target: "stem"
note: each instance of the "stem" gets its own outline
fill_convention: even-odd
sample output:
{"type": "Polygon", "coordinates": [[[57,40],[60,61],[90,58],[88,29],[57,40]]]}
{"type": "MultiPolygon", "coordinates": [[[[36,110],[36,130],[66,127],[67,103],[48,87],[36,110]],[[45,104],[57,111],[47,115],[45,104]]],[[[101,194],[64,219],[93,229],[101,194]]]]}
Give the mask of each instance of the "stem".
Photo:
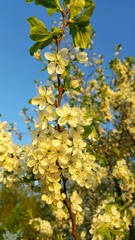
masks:
{"type": "MultiPolygon", "coordinates": [[[[61,11],[63,18],[62,34],[61,36],[56,38],[57,54],[60,50],[60,45],[62,38],[63,35],[65,31],[65,27],[66,28],[68,24],[66,20],[66,15],[68,14],[69,10],[70,9],[66,9],[65,13],[64,10],[61,11]]],[[[59,74],[57,74],[58,86],[58,98],[57,107],[61,107],[60,106],[62,98],[62,95],[64,91],[63,91],[64,89],[62,88],[60,79],[61,75],[59,74]]]]}
{"type": "Polygon", "coordinates": [[[76,216],[72,211],[71,207],[71,203],[67,196],[66,197],[64,201],[65,204],[69,212],[72,224],[72,236],[73,236],[75,240],[79,240],[77,233],[76,220],[76,216]]]}
{"type": "MultiPolygon", "coordinates": [[[[56,106],[59,107],[60,107],[62,98],[63,90],[62,86],[61,85],[61,75],[59,74],[57,74],[58,89],[58,100],[56,106]]],[[[56,38],[57,52],[58,53],[60,49],[60,43],[61,39],[60,38],[56,38]]]]}
{"type": "MultiPolygon", "coordinates": [[[[76,215],[72,212],[71,203],[67,196],[66,189],[66,185],[64,177],[63,178],[63,182],[64,186],[63,193],[65,193],[66,197],[64,201],[64,203],[67,208],[70,215],[70,217],[72,224],[72,236],[73,236],[75,240],[79,240],[77,233],[76,219],[76,215]]],[[[69,10],[70,9],[66,9],[66,11],[62,10],[61,12],[63,17],[63,21],[62,32],[61,36],[57,37],[56,36],[55,42],[56,40],[57,52],[57,54],[60,50],[60,45],[62,38],[63,35],[65,31],[65,29],[69,23],[66,20],[66,15],[68,14],[69,10]]],[[[64,91],[63,87],[61,85],[61,75],[59,74],[57,74],[58,90],[58,99],[56,105],[56,107],[60,107],[63,93],[64,91]]],[[[58,124],[58,131],[61,132],[61,128],[58,124]]],[[[59,164],[57,163],[59,167],[60,168],[59,164]]]]}
{"type": "Polygon", "coordinates": [[[65,201],[64,199],[64,203],[67,208],[70,215],[70,217],[72,224],[72,236],[73,236],[75,240],[79,240],[77,232],[76,219],[76,215],[72,212],[71,203],[68,197],[67,196],[66,183],[67,179],[63,176],[62,175],[63,185],[63,192],[66,196],[65,201]]]}
{"type": "Polygon", "coordinates": [[[61,101],[62,99],[63,89],[61,85],[60,76],[60,74],[57,75],[58,83],[58,98],[57,107],[60,107],[61,101]]]}

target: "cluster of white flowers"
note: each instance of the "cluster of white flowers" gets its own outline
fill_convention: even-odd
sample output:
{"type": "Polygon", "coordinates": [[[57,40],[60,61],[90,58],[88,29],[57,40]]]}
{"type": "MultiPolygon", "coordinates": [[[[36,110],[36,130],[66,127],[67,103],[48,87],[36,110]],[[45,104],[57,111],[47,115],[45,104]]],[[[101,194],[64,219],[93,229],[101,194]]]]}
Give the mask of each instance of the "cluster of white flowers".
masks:
{"type": "MultiPolygon", "coordinates": [[[[76,47],[75,50],[75,54],[69,53],[68,49],[66,48],[61,49],[58,53],[54,53],[46,52],[44,55],[45,57],[49,62],[47,66],[47,70],[49,74],[53,74],[55,73],[59,74],[63,74],[65,70],[65,68],[69,63],[69,58],[77,60],[79,63],[83,64],[87,64],[89,60],[86,52],[79,52],[80,47],[76,47]],[[68,56],[68,60],[67,58],[68,56]]],[[[41,54],[39,50],[34,54],[34,56],[37,60],[41,60],[41,54]]]]}
{"type": "MultiPolygon", "coordinates": [[[[38,190],[38,195],[43,203],[52,204],[52,211],[56,219],[53,230],[49,222],[40,218],[36,218],[30,219],[29,223],[38,236],[47,240],[54,238],[55,229],[59,225],[63,230],[62,235],[57,235],[59,239],[68,239],[70,232],[74,237],[78,230],[80,240],[84,240],[88,237],[93,240],[103,240],[108,239],[123,240],[130,229],[131,223],[135,215],[135,209],[133,205],[133,196],[135,192],[135,178],[128,165],[126,160],[130,156],[129,151],[132,151],[135,138],[135,93],[134,89],[135,71],[135,66],[133,66],[133,59],[123,61],[115,59],[110,65],[115,74],[115,78],[110,83],[105,76],[104,71],[101,66],[103,62],[103,56],[94,54],[90,61],[87,52],[82,51],[81,47],[69,48],[64,48],[60,49],[61,40],[66,33],[65,29],[67,25],[72,23],[72,14],[74,20],[84,18],[87,26],[87,22],[83,15],[88,10],[81,11],[83,7],[87,8],[90,4],[86,1],[78,2],[79,7],[77,11],[74,8],[74,4],[67,4],[69,8],[66,8],[66,3],[71,1],[65,1],[63,10],[59,5],[57,0],[54,5],[55,9],[62,13],[62,17],[59,26],[62,31],[56,28],[56,37],[54,37],[52,27],[52,34],[47,31],[47,40],[54,38],[56,44],[57,52],[54,52],[53,45],[49,47],[54,53],[48,52],[44,53],[47,63],[42,59],[41,50],[37,50],[34,54],[35,59],[42,61],[46,64],[45,68],[51,76],[49,76],[49,86],[38,86],[38,96],[33,97],[30,101],[32,105],[38,107],[37,114],[37,119],[34,119],[34,130],[30,131],[32,140],[31,144],[20,147],[12,142],[12,136],[6,122],[0,122],[0,181],[9,187],[19,180],[28,180],[35,191],[38,190]],[[93,79],[84,81],[85,75],[78,66],[78,62],[91,68],[87,75],[93,77],[93,79]],[[124,152],[121,146],[127,135],[131,141],[128,153],[124,152]],[[111,132],[107,129],[110,124],[101,125],[105,122],[111,121],[111,132]],[[68,23],[66,21],[66,15],[70,12],[68,23]],[[113,194],[115,184],[115,190],[122,190],[113,194]],[[101,186],[100,192],[95,188],[101,186]],[[99,135],[99,140],[97,144],[97,135],[99,135]],[[119,183],[117,188],[115,180],[119,183]],[[87,224],[91,224],[90,230],[87,224]],[[78,229],[72,229],[77,225],[78,229]],[[92,200],[89,198],[94,195],[92,200]],[[73,73],[71,77],[69,73],[73,73]],[[103,193],[101,197],[99,193],[103,193]]],[[[23,235],[20,233],[12,234],[7,229],[3,235],[3,240],[15,240],[23,235]]],[[[38,20],[27,20],[33,25],[38,20]]],[[[93,5],[89,8],[93,10],[94,5],[91,1],[87,1],[93,5]]],[[[75,42],[78,41],[78,36],[73,36],[75,42]]],[[[30,123],[26,117],[26,124],[30,123]]],[[[49,10],[48,15],[54,12],[49,10]]],[[[89,44],[89,49],[93,46],[89,44]]],[[[75,34],[79,34],[77,30],[75,34]]]]}
{"type": "MultiPolygon", "coordinates": [[[[118,60],[113,64],[112,68],[116,75],[116,81],[115,79],[116,85],[115,90],[112,90],[109,85],[107,87],[105,93],[106,91],[106,104],[108,104],[108,108],[105,112],[111,112],[111,109],[115,109],[114,110],[119,112],[120,116],[125,116],[123,117],[122,118],[122,126],[125,131],[129,131],[134,140],[135,138],[135,95],[134,86],[135,70],[135,66],[129,66],[129,62],[126,60],[123,62],[119,60],[118,60]]],[[[114,116],[114,114],[112,113],[111,120],[114,116]]]]}
{"type": "Polygon", "coordinates": [[[54,233],[53,232],[51,225],[48,221],[44,220],[43,220],[40,218],[33,218],[35,219],[30,219],[29,224],[32,224],[34,229],[40,233],[49,237],[50,236],[54,233]]]}
{"type": "Polygon", "coordinates": [[[115,203],[115,199],[113,198],[109,198],[111,199],[105,200],[97,207],[96,212],[93,216],[92,223],[90,231],[89,231],[92,236],[92,240],[104,240],[105,236],[110,236],[110,240],[112,235],[113,236],[115,236],[117,240],[122,240],[126,233],[128,232],[132,217],[129,211],[125,210],[121,210],[123,209],[115,203]]]}
{"type": "Polygon", "coordinates": [[[24,167],[22,167],[23,162],[21,160],[21,149],[19,146],[19,145],[13,143],[12,138],[12,134],[9,132],[9,128],[7,122],[0,122],[0,182],[2,182],[8,186],[8,187],[12,186],[13,182],[14,182],[18,181],[17,174],[20,178],[23,173],[24,167]]]}
{"type": "Polygon", "coordinates": [[[92,118],[90,116],[89,117],[85,108],[81,109],[78,107],[73,107],[71,108],[67,103],[62,106],[63,107],[58,107],[56,110],[57,115],[59,116],[58,123],[60,126],[64,126],[65,124],[69,124],[70,126],[75,128],[81,126],[90,125],[92,121],[92,118]]]}
{"type": "MultiPolygon", "coordinates": [[[[49,93],[47,98],[42,97],[48,92],[48,89],[44,91],[45,87],[40,86],[38,91],[40,95],[32,99],[31,102],[35,105],[39,106],[38,120],[35,124],[36,130],[33,131],[32,136],[32,145],[24,146],[24,158],[26,158],[27,163],[27,167],[31,169],[36,178],[40,182],[42,196],[41,199],[49,204],[55,203],[57,206],[61,206],[61,202],[65,199],[65,195],[62,191],[62,186],[60,182],[62,175],[67,177],[72,180],[77,182],[81,187],[85,186],[87,188],[94,187],[101,183],[101,181],[106,175],[106,169],[97,164],[96,161],[95,156],[88,153],[86,149],[86,143],[83,137],[84,130],[83,127],[91,125],[92,119],[88,113],[85,108],[73,107],[72,108],[67,104],[65,104],[61,107],[57,107],[55,110],[54,101],[50,101],[50,98],[53,99],[52,90],[49,93]],[[56,121],[61,128],[60,130],[56,128],[56,121]],[[51,124],[48,124],[50,120],[51,124]],[[41,94],[41,89],[43,90],[41,94]]],[[[52,85],[50,88],[53,89],[52,85]]]]}
{"type": "Polygon", "coordinates": [[[69,213],[66,212],[65,209],[61,208],[57,208],[53,210],[53,212],[56,218],[57,219],[61,221],[61,220],[65,220],[69,219],[69,213]]]}
{"type": "Polygon", "coordinates": [[[127,165],[126,161],[123,159],[118,161],[117,161],[116,165],[115,165],[113,170],[112,175],[119,180],[119,184],[122,191],[122,198],[125,202],[125,200],[129,200],[132,201],[133,195],[135,191],[135,179],[133,173],[132,173],[127,165]]]}

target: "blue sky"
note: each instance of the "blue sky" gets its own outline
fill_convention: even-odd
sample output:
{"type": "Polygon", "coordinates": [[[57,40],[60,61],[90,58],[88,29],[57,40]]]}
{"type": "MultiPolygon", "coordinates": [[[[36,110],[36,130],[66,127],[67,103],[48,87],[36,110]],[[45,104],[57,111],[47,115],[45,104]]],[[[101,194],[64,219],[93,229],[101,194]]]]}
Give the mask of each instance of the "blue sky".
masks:
{"type": "MultiPolygon", "coordinates": [[[[8,1],[0,1],[0,11],[1,9],[0,17],[0,51],[1,55],[0,62],[0,113],[3,115],[2,120],[6,120],[9,122],[16,122],[18,130],[25,132],[26,130],[22,117],[18,114],[23,107],[31,107],[27,103],[30,98],[34,96],[36,92],[33,81],[37,78],[44,84],[47,76],[45,72],[43,73],[40,72],[42,65],[29,55],[29,49],[33,43],[29,37],[29,25],[26,19],[31,16],[35,16],[44,21],[49,28],[51,23],[47,16],[45,8],[38,6],[36,6],[32,3],[28,5],[24,0],[20,1],[16,0],[8,1]]],[[[94,13],[91,20],[91,23],[96,32],[96,38],[94,44],[94,49],[96,53],[102,53],[104,56],[106,65],[110,61],[113,56],[113,50],[115,45],[121,43],[123,47],[122,54],[121,52],[122,57],[131,55],[135,57],[135,0],[95,0],[96,6],[94,13]]]]}

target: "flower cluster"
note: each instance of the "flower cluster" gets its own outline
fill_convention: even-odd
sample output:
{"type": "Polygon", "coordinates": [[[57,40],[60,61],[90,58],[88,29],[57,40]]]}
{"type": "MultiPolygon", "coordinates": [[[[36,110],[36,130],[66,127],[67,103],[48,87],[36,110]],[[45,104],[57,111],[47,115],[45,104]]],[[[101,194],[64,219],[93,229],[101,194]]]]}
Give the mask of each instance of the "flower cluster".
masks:
{"type": "Polygon", "coordinates": [[[67,104],[65,104],[61,107],[54,107],[54,100],[49,101],[54,98],[52,92],[53,86],[50,87],[49,90],[42,86],[40,86],[38,90],[40,96],[34,97],[31,101],[31,103],[39,107],[38,115],[38,119],[35,123],[35,129],[32,133],[32,145],[25,146],[23,149],[24,154],[24,158],[26,159],[28,169],[31,169],[41,188],[41,199],[49,204],[53,203],[60,207],[66,196],[62,191],[61,178],[62,176],[77,182],[81,187],[92,188],[96,187],[106,175],[106,169],[97,164],[95,156],[87,152],[86,148],[86,144],[85,140],[83,136],[85,126],[90,126],[92,122],[90,115],[85,108],[71,107],[67,104]],[[55,126],[57,121],[60,130],[55,126]]]}
{"type": "MultiPolygon", "coordinates": [[[[25,107],[22,112],[31,134],[31,143],[22,147],[14,143],[7,122],[0,122],[0,181],[8,187],[19,181],[28,184],[40,199],[43,206],[50,205],[48,220],[53,213],[53,229],[49,222],[40,218],[30,219],[29,224],[37,236],[33,239],[83,239],[102,240],[109,239],[121,240],[126,239],[132,228],[135,214],[135,209],[133,202],[135,190],[134,164],[135,118],[135,70],[134,59],[130,57],[124,60],[114,59],[110,64],[114,77],[107,78],[103,65],[103,56],[93,53],[90,59],[88,50],[82,51],[87,48],[92,49],[92,42],[88,45],[93,31],[89,22],[89,17],[92,13],[95,5],[92,0],[63,1],[62,8],[59,0],[52,1],[36,1],[48,9],[48,15],[58,12],[63,15],[58,26],[48,31],[45,25],[35,17],[28,18],[31,27],[30,36],[36,43],[30,50],[36,59],[46,64],[43,70],[47,70],[49,75],[46,85],[38,86],[38,94],[29,101],[32,105],[36,106],[36,118],[28,118],[25,107]],[[75,48],[68,43],[69,38],[62,43],[61,42],[70,31],[75,48]],[[42,57],[41,50],[50,43],[49,49],[53,52],[44,52],[45,62],[42,57]],[[60,49],[61,45],[69,48],[60,49]],[[83,72],[85,66],[88,71],[83,72]],[[81,35],[83,42],[79,40],[81,35]],[[32,129],[30,123],[34,124],[32,129]],[[82,70],[80,64],[83,64],[82,70]],[[50,10],[48,8],[50,2],[50,10]]],[[[16,239],[23,236],[20,234],[12,234],[6,229],[2,239],[16,239]]],[[[119,44],[115,57],[119,52],[121,46],[119,44]]],[[[33,0],[26,0],[27,4],[33,0]]]]}
{"type": "MultiPolygon", "coordinates": [[[[35,219],[30,219],[29,224],[32,224],[34,229],[38,232],[42,234],[47,236],[48,237],[52,235],[53,233],[53,231],[51,225],[48,221],[44,220],[43,220],[40,218],[33,218],[35,219]]],[[[48,239],[50,238],[45,238],[48,239]]]]}
{"type": "Polygon", "coordinates": [[[23,162],[21,160],[21,149],[19,146],[19,145],[13,143],[11,133],[9,132],[9,128],[7,122],[0,122],[0,182],[2,182],[8,186],[8,187],[12,186],[13,182],[19,181],[18,180],[18,175],[19,177],[23,176],[24,170],[23,162]]]}
{"type": "Polygon", "coordinates": [[[92,223],[90,231],[90,233],[92,236],[92,240],[104,240],[105,236],[107,237],[108,236],[111,240],[111,236],[116,237],[117,240],[122,240],[126,235],[128,232],[130,225],[132,217],[131,211],[129,210],[124,209],[116,203],[114,198],[110,198],[110,199],[105,200],[97,207],[96,212],[93,216],[92,223]],[[118,237],[117,234],[117,233],[119,233],[118,237]]]}
{"type": "Polygon", "coordinates": [[[122,198],[125,202],[125,200],[130,201],[132,201],[133,195],[135,191],[135,179],[133,173],[132,173],[127,165],[126,161],[124,160],[119,160],[114,167],[112,174],[115,178],[119,180],[119,185],[122,191],[122,198]]]}

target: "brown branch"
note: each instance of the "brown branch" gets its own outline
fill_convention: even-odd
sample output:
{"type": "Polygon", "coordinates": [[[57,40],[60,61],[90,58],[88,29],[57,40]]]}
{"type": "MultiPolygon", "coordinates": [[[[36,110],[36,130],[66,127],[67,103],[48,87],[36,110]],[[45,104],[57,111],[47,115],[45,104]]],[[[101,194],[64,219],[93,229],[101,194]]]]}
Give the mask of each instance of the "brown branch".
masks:
{"type": "MultiPolygon", "coordinates": [[[[70,215],[70,217],[72,224],[72,236],[73,236],[75,240],[79,240],[77,233],[76,219],[76,215],[72,212],[71,205],[71,203],[67,196],[67,194],[66,197],[64,201],[64,203],[66,206],[70,215]]],[[[60,50],[60,45],[63,35],[65,31],[65,29],[69,23],[66,20],[66,15],[67,15],[69,11],[68,7],[65,11],[63,10],[61,11],[63,18],[62,34],[58,37],[55,38],[57,49],[57,54],[60,50]]],[[[57,74],[58,90],[58,99],[55,105],[57,106],[55,107],[60,107],[63,93],[64,93],[64,90],[62,86],[61,85],[61,75],[59,74],[57,74]]],[[[58,131],[61,132],[61,128],[58,124],[58,131]]],[[[64,193],[66,194],[66,185],[64,188],[64,193]]],[[[57,164],[59,167],[60,170],[62,168],[60,167],[58,161],[57,164]]]]}
{"type": "Polygon", "coordinates": [[[71,203],[67,196],[66,197],[64,201],[65,204],[69,212],[72,224],[72,236],[73,236],[75,240],[79,240],[77,232],[76,221],[76,216],[72,211],[71,207],[71,203]]]}
{"type": "Polygon", "coordinates": [[[60,74],[57,75],[58,83],[58,98],[57,107],[60,107],[61,101],[62,99],[63,89],[61,85],[60,76],[60,74]]]}
{"type": "MultiPolygon", "coordinates": [[[[63,17],[63,21],[62,32],[61,36],[55,38],[57,49],[57,54],[60,50],[60,43],[62,39],[62,37],[65,31],[65,27],[66,28],[68,24],[66,20],[66,15],[68,14],[69,10],[70,9],[66,9],[66,11],[62,10],[61,12],[63,17]]],[[[63,87],[61,86],[61,82],[60,78],[62,76],[59,74],[57,74],[58,88],[58,102],[56,103],[56,107],[60,107],[61,102],[63,93],[64,91],[63,87]]]]}

